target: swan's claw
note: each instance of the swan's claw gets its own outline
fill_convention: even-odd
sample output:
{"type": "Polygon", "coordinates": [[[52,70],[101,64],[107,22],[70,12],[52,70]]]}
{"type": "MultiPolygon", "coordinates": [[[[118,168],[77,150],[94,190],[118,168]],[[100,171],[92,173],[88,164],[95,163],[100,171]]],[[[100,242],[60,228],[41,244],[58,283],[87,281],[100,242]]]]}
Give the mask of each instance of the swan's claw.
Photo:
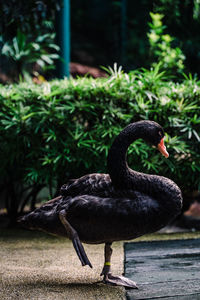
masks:
{"type": "Polygon", "coordinates": [[[104,276],[103,283],[112,285],[123,286],[129,288],[138,289],[138,288],[135,282],[123,276],[114,276],[110,273],[108,273],[108,274],[104,276]]]}

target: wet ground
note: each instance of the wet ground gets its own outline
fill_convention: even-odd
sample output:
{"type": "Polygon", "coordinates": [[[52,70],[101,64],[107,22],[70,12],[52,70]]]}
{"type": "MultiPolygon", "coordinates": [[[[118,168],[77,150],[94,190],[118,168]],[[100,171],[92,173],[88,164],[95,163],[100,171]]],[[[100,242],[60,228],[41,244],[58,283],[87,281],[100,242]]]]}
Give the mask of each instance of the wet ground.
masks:
{"type": "Polygon", "coordinates": [[[139,289],[137,290],[127,290],[126,297],[127,295],[127,300],[146,299],[174,299],[193,300],[200,299],[200,239],[190,239],[186,240],[173,240],[132,243],[125,243],[125,276],[137,282],[139,289]]]}

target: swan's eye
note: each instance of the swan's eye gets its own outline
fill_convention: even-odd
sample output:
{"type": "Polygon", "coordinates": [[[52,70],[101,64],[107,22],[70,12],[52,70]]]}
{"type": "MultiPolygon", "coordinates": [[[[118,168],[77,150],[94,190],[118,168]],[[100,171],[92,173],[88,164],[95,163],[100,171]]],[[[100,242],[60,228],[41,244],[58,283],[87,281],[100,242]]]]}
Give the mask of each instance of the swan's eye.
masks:
{"type": "Polygon", "coordinates": [[[162,138],[162,132],[160,131],[158,133],[162,138]]]}

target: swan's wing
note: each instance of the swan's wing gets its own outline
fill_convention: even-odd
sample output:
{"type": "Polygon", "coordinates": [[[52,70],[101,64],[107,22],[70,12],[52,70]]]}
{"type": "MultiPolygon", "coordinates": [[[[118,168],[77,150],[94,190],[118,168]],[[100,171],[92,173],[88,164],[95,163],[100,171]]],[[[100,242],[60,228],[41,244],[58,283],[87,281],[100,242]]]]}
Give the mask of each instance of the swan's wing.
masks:
{"type": "Polygon", "coordinates": [[[86,175],[77,179],[74,179],[65,184],[61,187],[61,195],[65,197],[69,196],[73,196],[74,197],[80,195],[92,195],[102,197],[108,197],[113,195],[114,189],[109,175],[107,174],[101,174],[96,173],[92,174],[86,175]]]}
{"type": "Polygon", "coordinates": [[[149,212],[152,207],[157,208],[157,204],[155,200],[149,196],[139,192],[135,191],[129,191],[129,197],[124,196],[120,197],[121,196],[115,197],[103,197],[91,195],[85,194],[87,195],[80,195],[73,197],[68,197],[64,198],[61,204],[57,208],[58,212],[61,208],[65,210],[67,214],[81,216],[89,217],[94,216],[102,216],[117,217],[121,218],[122,217],[126,217],[130,215],[133,216],[145,214],[149,212]]]}
{"type": "Polygon", "coordinates": [[[95,198],[91,198],[93,205],[95,205],[93,201],[96,197],[100,199],[107,197],[114,197],[117,193],[114,188],[108,174],[101,174],[96,173],[92,174],[86,175],[77,179],[72,179],[62,186],[60,191],[61,195],[47,202],[40,206],[39,211],[53,211],[53,208],[59,207],[58,211],[62,209],[62,205],[71,205],[75,198],[80,205],[83,198],[76,198],[77,196],[86,195],[92,196],[95,198]]]}

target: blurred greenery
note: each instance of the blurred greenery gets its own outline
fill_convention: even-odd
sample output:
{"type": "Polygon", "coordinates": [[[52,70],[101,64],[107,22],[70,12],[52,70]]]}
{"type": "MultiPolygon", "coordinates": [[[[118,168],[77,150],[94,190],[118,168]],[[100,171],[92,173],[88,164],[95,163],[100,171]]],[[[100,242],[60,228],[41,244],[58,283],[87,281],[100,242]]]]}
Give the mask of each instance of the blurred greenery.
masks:
{"type": "Polygon", "coordinates": [[[36,38],[34,42],[29,42],[27,36],[18,30],[17,32],[17,36],[12,39],[12,41],[4,43],[2,49],[1,53],[4,59],[6,57],[12,64],[12,68],[17,70],[17,79],[24,77],[33,71],[33,64],[36,64],[44,71],[51,68],[54,68],[54,60],[59,58],[58,52],[60,48],[56,44],[52,42],[55,38],[55,34],[51,34],[47,33],[44,35],[40,35],[36,38]],[[51,53],[55,51],[57,53],[51,53]]]}
{"type": "Polygon", "coordinates": [[[28,1],[24,0],[19,1],[15,0],[5,1],[6,0],[1,0],[0,6],[1,10],[1,14],[0,31],[2,33],[6,40],[10,40],[17,36],[17,31],[20,29],[23,33],[27,34],[31,34],[35,36],[39,33],[43,34],[47,32],[45,31],[53,26],[52,22],[55,18],[56,11],[60,10],[61,1],[48,0],[48,3],[44,0],[37,1],[35,0],[28,1]]]}
{"type": "Polygon", "coordinates": [[[114,138],[127,124],[143,119],[154,120],[161,124],[166,132],[166,144],[170,154],[169,159],[162,158],[157,150],[150,147],[138,139],[129,150],[129,165],[136,170],[163,175],[171,178],[180,186],[184,193],[195,190],[200,189],[200,154],[199,150],[200,142],[200,82],[191,76],[185,77],[182,83],[173,82],[168,80],[165,72],[159,70],[160,64],[149,70],[145,69],[125,73],[115,65],[113,69],[108,68],[109,78],[100,79],[82,78],[48,82],[38,85],[31,83],[23,82],[14,85],[0,86],[0,186],[1,200],[5,199],[5,205],[10,216],[15,218],[18,211],[22,211],[28,202],[33,209],[39,191],[44,187],[48,187],[51,198],[59,191],[60,186],[70,178],[75,178],[90,172],[106,172],[106,158],[111,144],[114,138]]]}
{"type": "MultiPolygon", "coordinates": [[[[200,24],[200,0],[142,0],[138,1],[124,0],[92,0],[88,1],[74,0],[70,2],[71,8],[70,18],[71,22],[71,61],[98,67],[102,65],[112,65],[116,61],[127,71],[143,67],[148,68],[155,62],[159,61],[173,73],[177,76],[183,68],[185,73],[200,74],[200,38],[199,34],[200,24]],[[178,64],[178,73],[176,68],[178,64]]],[[[58,13],[62,6],[62,0],[56,1],[51,0],[47,1],[41,0],[22,1],[12,0],[8,1],[2,0],[0,4],[1,19],[0,26],[0,53],[2,48],[5,55],[1,55],[0,69],[16,80],[19,78],[19,73],[25,73],[20,69],[30,72],[30,55],[34,58],[32,64],[40,62],[36,69],[48,79],[56,75],[50,70],[55,67],[55,60],[58,56],[55,33],[59,33],[57,25],[59,21],[58,13]],[[17,54],[12,51],[19,35],[19,31],[24,38],[28,46],[21,49],[24,54],[29,46],[29,55],[23,55],[23,63],[16,63],[17,54]],[[37,39],[41,40],[37,52],[37,60],[34,45],[37,39]],[[48,38],[43,39],[48,33],[48,38]],[[48,48],[47,41],[49,45],[54,45],[48,48]],[[43,60],[44,51],[46,56],[43,60]]]]}
{"type": "Polygon", "coordinates": [[[177,52],[179,47],[182,51],[174,54],[178,56],[185,55],[185,72],[195,73],[200,74],[200,37],[199,33],[200,27],[200,4],[199,0],[142,0],[138,1],[126,0],[112,0],[108,1],[104,0],[93,0],[89,1],[75,0],[71,2],[71,53],[72,61],[76,61],[91,65],[112,65],[115,61],[122,65],[127,71],[143,67],[149,68],[152,63],[152,45],[149,45],[149,41],[147,35],[149,31],[149,24],[151,20],[150,12],[157,14],[163,15],[162,21],[165,34],[174,38],[170,40],[165,40],[165,45],[169,45],[177,52]]]}
{"type": "Polygon", "coordinates": [[[0,4],[1,17],[0,28],[0,71],[7,75],[12,81],[16,81],[28,74],[36,76],[40,73],[49,75],[51,70],[55,68],[55,60],[59,58],[58,52],[60,48],[56,45],[55,24],[56,11],[57,13],[60,9],[61,1],[54,1],[50,0],[47,4],[46,1],[37,1],[33,0],[29,1],[18,1],[14,0],[8,1],[2,0],[0,4]]]}
{"type": "Polygon", "coordinates": [[[185,57],[181,49],[177,47],[173,49],[172,44],[174,38],[168,34],[164,34],[164,28],[162,20],[164,15],[156,13],[157,14],[151,13],[150,14],[152,21],[150,24],[149,22],[150,30],[148,36],[151,48],[150,49],[152,56],[152,60],[156,61],[151,64],[154,66],[159,62],[161,69],[165,70],[166,74],[171,76],[176,75],[176,76],[182,74],[184,69],[184,63],[185,57]]]}

